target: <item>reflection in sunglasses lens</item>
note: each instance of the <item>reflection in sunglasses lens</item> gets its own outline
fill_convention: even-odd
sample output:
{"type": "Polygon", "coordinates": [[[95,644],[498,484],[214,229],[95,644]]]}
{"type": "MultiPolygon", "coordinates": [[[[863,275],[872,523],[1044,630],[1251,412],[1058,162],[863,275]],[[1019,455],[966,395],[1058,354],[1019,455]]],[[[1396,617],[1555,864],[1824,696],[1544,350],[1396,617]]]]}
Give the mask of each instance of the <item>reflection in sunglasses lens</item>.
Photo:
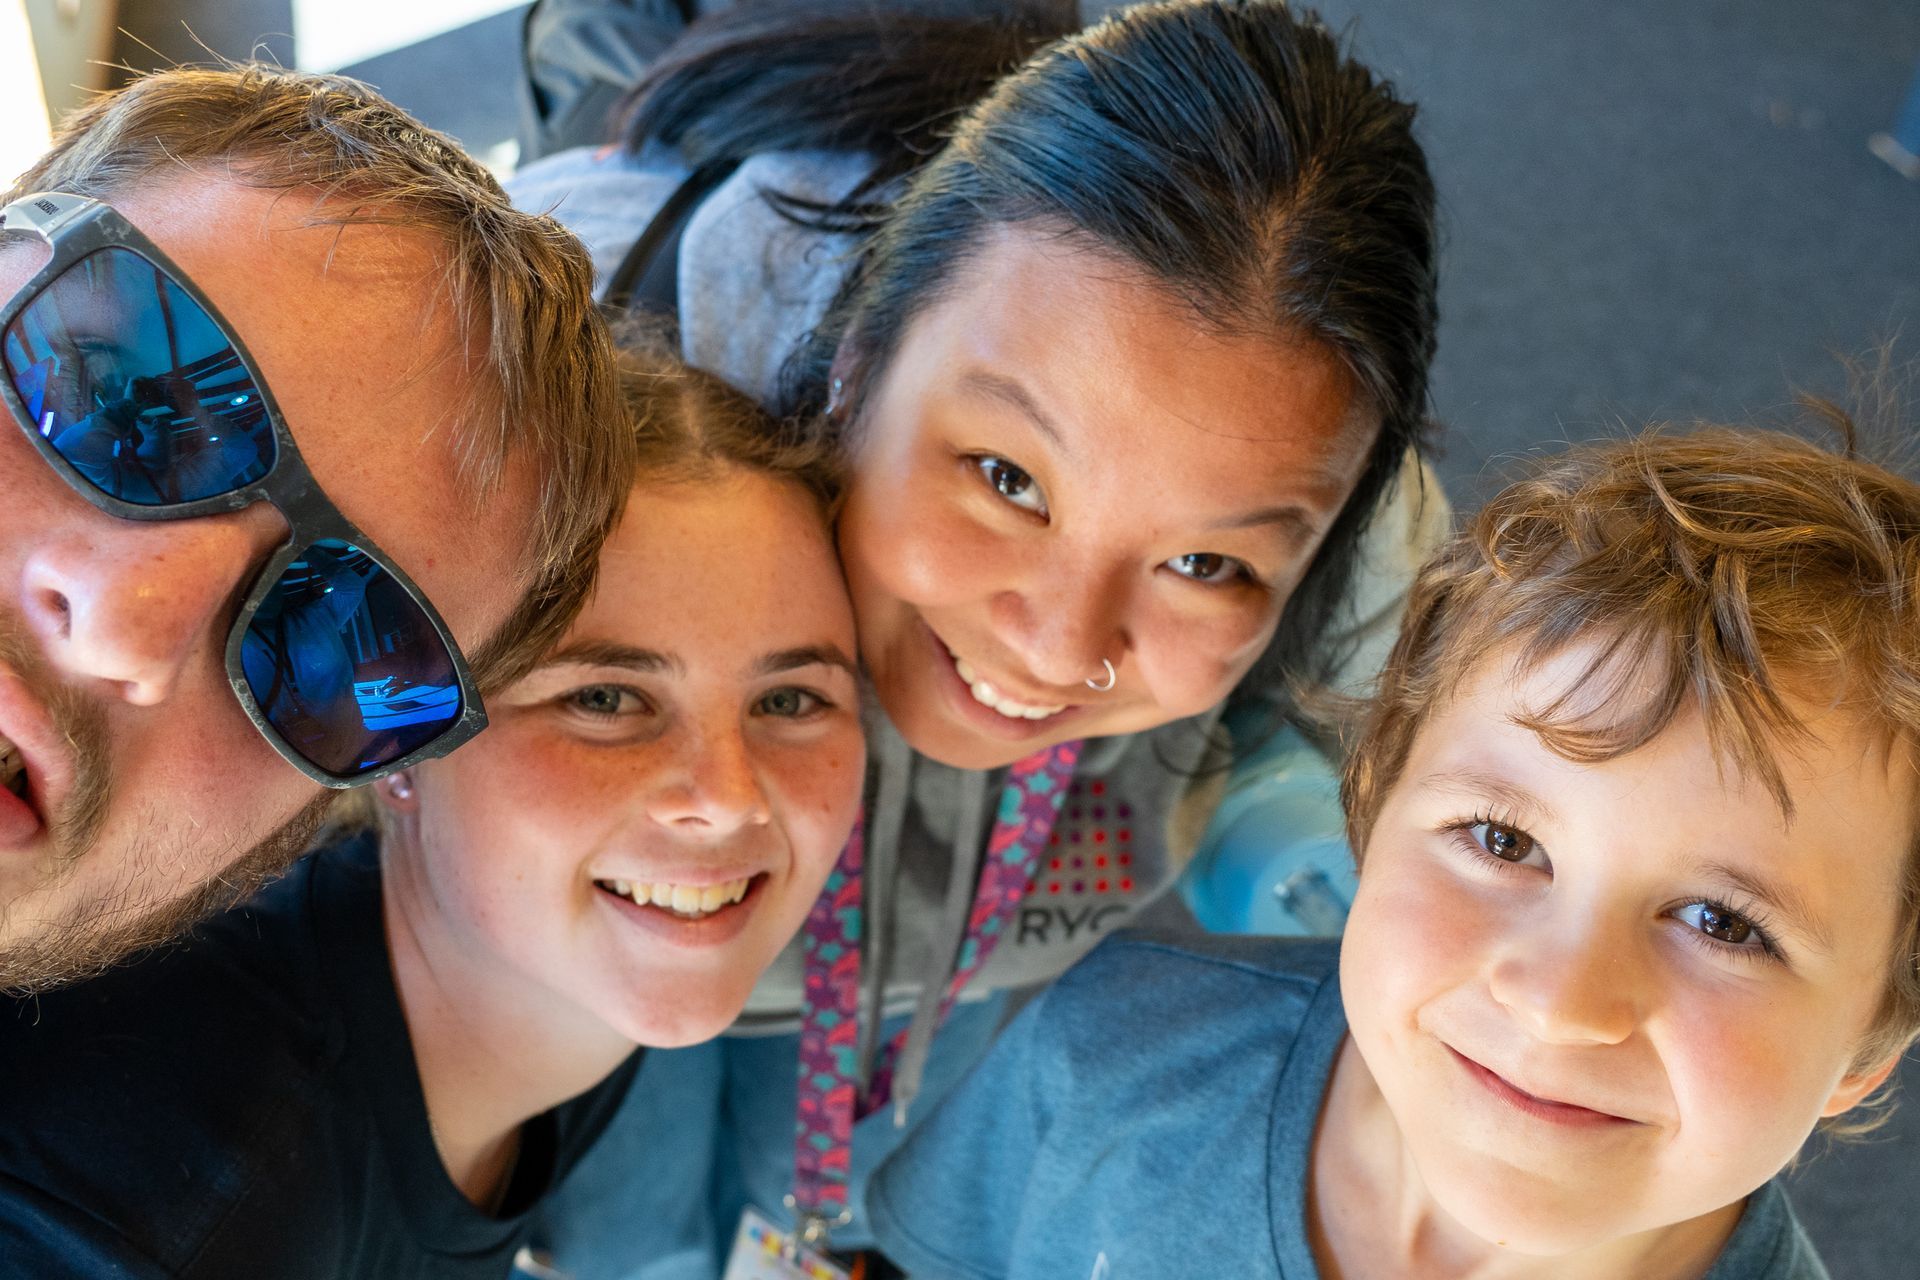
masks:
{"type": "Polygon", "coordinates": [[[235,491],[267,475],[276,459],[276,443],[261,395],[230,340],[180,286],[139,254],[124,248],[106,248],[78,260],[47,284],[5,330],[4,360],[9,378],[36,431],[90,484],[114,498],[144,507],[184,503],[235,491]]]}
{"type": "Polygon", "coordinates": [[[356,776],[397,760],[438,737],[461,719],[462,699],[451,654],[427,615],[401,583],[362,550],[342,540],[317,541],[283,571],[248,624],[242,646],[242,667],[256,705],[283,739],[310,762],[336,777],[356,776]]]}

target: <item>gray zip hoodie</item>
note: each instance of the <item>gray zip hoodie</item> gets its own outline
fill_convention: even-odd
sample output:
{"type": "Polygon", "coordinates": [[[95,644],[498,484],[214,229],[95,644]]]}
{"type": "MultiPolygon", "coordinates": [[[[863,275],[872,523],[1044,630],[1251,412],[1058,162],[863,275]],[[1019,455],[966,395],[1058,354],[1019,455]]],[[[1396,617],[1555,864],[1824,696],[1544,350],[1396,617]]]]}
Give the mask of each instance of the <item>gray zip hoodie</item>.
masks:
{"type": "MultiPolygon", "coordinates": [[[[1173,882],[1193,851],[1226,786],[1231,753],[1216,710],[1143,733],[1088,742],[1033,889],[963,999],[1048,982],[1173,882]]],[[[862,1006],[865,1064],[870,1069],[878,1014],[914,1013],[894,1082],[895,1107],[904,1109],[917,1091],[941,995],[953,969],[1004,773],[957,770],[915,755],[876,708],[869,708],[870,775],[865,899],[868,943],[862,1006]]],[[[794,151],[758,156],[742,166],[700,206],[685,230],[678,263],[682,350],[688,361],[770,404],[784,361],[817,323],[841,283],[857,240],[800,228],[777,214],[761,196],[768,190],[830,203],[854,188],[867,174],[863,156],[794,151]]],[[[525,168],[507,184],[518,206],[553,214],[586,242],[602,283],[687,173],[678,163],[583,149],[558,154],[525,168]]],[[[1358,646],[1343,678],[1362,682],[1376,672],[1395,631],[1414,569],[1445,534],[1450,516],[1436,480],[1411,458],[1368,538],[1343,625],[1358,646]]],[[[798,939],[763,976],[733,1034],[795,1032],[803,997],[798,939]]]]}

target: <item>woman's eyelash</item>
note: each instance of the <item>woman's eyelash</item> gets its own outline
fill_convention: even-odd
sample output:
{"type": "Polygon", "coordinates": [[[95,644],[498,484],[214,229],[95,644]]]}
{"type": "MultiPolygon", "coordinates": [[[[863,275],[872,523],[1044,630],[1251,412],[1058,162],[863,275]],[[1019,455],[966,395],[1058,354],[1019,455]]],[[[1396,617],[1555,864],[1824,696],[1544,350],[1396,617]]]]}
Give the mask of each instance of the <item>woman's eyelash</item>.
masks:
{"type": "Polygon", "coordinates": [[[1048,504],[1038,481],[1030,471],[1000,454],[973,452],[960,455],[963,462],[986,488],[1008,505],[1043,520],[1048,514],[1048,504]]]}

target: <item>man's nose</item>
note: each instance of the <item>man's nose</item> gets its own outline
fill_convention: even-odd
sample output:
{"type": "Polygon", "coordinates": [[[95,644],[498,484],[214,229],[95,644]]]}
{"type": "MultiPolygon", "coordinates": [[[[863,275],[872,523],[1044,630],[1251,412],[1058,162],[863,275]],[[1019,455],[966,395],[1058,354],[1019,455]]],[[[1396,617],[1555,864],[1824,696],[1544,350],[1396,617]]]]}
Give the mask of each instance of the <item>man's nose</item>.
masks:
{"type": "Polygon", "coordinates": [[[271,507],[257,505],[243,512],[163,522],[92,520],[34,548],[24,565],[23,612],[51,665],[71,680],[97,682],[128,703],[147,706],[163,703],[192,666],[223,650],[225,637],[220,626],[268,552],[285,534],[285,524],[271,507]]]}

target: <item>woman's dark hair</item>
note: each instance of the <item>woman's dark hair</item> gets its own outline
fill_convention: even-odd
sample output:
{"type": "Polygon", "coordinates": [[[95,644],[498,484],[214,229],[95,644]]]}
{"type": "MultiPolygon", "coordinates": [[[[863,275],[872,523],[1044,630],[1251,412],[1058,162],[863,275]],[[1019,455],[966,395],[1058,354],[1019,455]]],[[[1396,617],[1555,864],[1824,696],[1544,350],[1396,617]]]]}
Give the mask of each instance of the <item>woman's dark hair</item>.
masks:
{"type": "Polygon", "coordinates": [[[1423,446],[1436,324],[1434,188],[1412,127],[1416,110],[1349,57],[1315,16],[1275,0],[1169,0],[1126,9],[1072,35],[1072,5],[946,4],[906,11],[830,0],[748,1],[704,20],[634,93],[625,138],[628,147],[673,146],[694,167],[771,150],[818,148],[871,153],[875,178],[840,205],[822,208],[768,193],[786,215],[820,228],[871,230],[833,307],[788,366],[783,413],[820,412],[836,355],[847,377],[848,421],[859,423],[862,395],[878,382],[911,320],[937,298],[995,225],[1034,224],[1131,263],[1191,307],[1202,325],[1225,334],[1313,338],[1341,360],[1382,421],[1366,471],[1288,607],[1279,632],[1241,692],[1270,695],[1291,680],[1320,680],[1340,661],[1327,634],[1355,567],[1361,536],[1408,450],[1423,446]]]}

